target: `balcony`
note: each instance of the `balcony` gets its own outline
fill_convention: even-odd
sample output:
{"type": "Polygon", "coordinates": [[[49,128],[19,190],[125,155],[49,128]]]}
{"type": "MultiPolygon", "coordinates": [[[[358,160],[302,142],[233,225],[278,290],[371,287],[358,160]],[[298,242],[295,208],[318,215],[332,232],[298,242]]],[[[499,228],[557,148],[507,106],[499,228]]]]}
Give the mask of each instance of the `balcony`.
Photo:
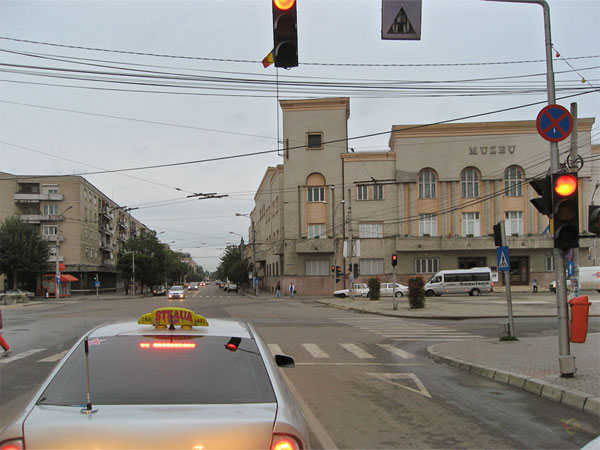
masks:
{"type": "Polygon", "coordinates": [[[19,217],[20,220],[27,223],[33,223],[38,224],[42,221],[43,215],[38,213],[39,214],[20,214],[19,217]]]}
{"type": "Polygon", "coordinates": [[[111,226],[107,224],[104,224],[100,226],[100,230],[106,234],[109,235],[113,235],[114,233],[112,226],[111,226]]]}
{"type": "MultiPolygon", "coordinates": [[[[449,236],[413,236],[397,237],[395,247],[404,251],[412,251],[419,252],[423,251],[466,250],[495,250],[494,240],[492,235],[486,235],[477,237],[449,236]]],[[[507,236],[507,244],[512,248],[545,248],[549,249],[553,247],[553,242],[551,237],[540,235],[522,235],[518,236],[507,236]]]]}
{"type": "MultiPolygon", "coordinates": [[[[57,238],[56,235],[42,235],[41,237],[42,239],[51,243],[56,242],[57,238]]],[[[64,237],[63,236],[59,236],[58,239],[59,242],[63,242],[64,241],[64,237]]]]}
{"type": "Polygon", "coordinates": [[[296,253],[333,253],[333,246],[332,239],[322,238],[318,238],[316,239],[303,239],[296,242],[296,253]]]}
{"type": "MultiPolygon", "coordinates": [[[[56,263],[56,255],[50,255],[47,261],[50,262],[56,263]]],[[[64,256],[60,255],[58,257],[58,261],[61,262],[65,261],[64,260],[64,256]]]]}
{"type": "Polygon", "coordinates": [[[31,193],[14,193],[14,201],[18,203],[36,203],[42,201],[60,201],[64,200],[64,196],[61,194],[53,194],[31,193]]]}

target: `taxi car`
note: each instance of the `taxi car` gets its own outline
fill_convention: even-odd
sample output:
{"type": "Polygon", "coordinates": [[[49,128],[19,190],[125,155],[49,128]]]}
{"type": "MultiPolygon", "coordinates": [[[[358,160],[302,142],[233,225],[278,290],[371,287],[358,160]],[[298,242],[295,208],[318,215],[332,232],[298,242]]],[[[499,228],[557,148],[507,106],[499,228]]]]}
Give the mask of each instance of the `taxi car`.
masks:
{"type": "Polygon", "coordinates": [[[173,286],[169,289],[168,294],[168,299],[184,299],[185,297],[185,291],[183,286],[173,286]]]}
{"type": "Polygon", "coordinates": [[[141,316],[139,320],[101,325],[85,334],[67,353],[51,373],[22,414],[0,432],[0,449],[88,449],[107,448],[130,449],[239,449],[302,450],[309,448],[308,429],[301,409],[286,384],[278,367],[293,367],[294,359],[286,355],[271,355],[269,348],[251,324],[243,321],[224,319],[207,319],[187,309],[169,307],[155,310],[141,316]]]}

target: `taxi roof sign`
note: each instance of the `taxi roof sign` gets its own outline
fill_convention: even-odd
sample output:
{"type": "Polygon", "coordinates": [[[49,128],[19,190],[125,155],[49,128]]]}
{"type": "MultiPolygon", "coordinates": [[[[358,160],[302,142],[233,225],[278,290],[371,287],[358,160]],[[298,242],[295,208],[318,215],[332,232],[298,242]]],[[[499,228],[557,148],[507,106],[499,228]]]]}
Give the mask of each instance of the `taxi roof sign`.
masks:
{"type": "Polygon", "coordinates": [[[183,328],[190,328],[193,326],[208,326],[208,322],[203,316],[199,315],[188,309],[171,307],[157,309],[150,313],[145,314],[138,319],[138,324],[143,324],[152,325],[158,328],[164,328],[167,326],[172,326],[179,325],[183,328]]]}

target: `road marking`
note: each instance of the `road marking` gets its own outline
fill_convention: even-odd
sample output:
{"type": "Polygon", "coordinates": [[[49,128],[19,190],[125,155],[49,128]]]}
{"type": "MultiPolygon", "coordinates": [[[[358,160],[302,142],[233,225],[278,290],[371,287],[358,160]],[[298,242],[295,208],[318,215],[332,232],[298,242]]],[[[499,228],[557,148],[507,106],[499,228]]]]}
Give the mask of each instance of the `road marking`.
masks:
{"type": "Polygon", "coordinates": [[[415,374],[411,373],[365,373],[378,379],[382,380],[399,387],[416,393],[424,396],[428,398],[432,398],[431,394],[427,390],[423,384],[415,374]],[[416,388],[410,387],[405,384],[397,382],[400,380],[411,380],[415,384],[416,388]]]}
{"type": "Polygon", "coordinates": [[[317,358],[327,358],[331,357],[327,353],[320,349],[318,345],[313,343],[303,343],[302,346],[310,353],[312,357],[317,358]]]}
{"type": "Polygon", "coordinates": [[[0,360],[0,364],[3,364],[25,358],[36,353],[46,350],[45,348],[40,348],[42,349],[34,349],[24,352],[5,358],[1,358],[0,360]]]}
{"type": "Polygon", "coordinates": [[[283,354],[281,347],[277,344],[268,344],[268,346],[270,350],[273,355],[279,354],[283,354]]]}
{"type": "Polygon", "coordinates": [[[361,359],[374,359],[375,357],[362,349],[356,345],[351,343],[341,343],[340,346],[346,350],[353,354],[357,357],[361,359]]]}
{"type": "Polygon", "coordinates": [[[409,359],[414,358],[414,355],[401,349],[389,344],[376,344],[380,347],[404,359],[409,359]]]}
{"type": "Polygon", "coordinates": [[[55,362],[61,359],[68,351],[69,350],[65,350],[65,351],[55,354],[43,359],[38,360],[37,362],[55,362]]]}
{"type": "Polygon", "coordinates": [[[372,362],[374,363],[364,362],[296,362],[295,365],[307,365],[324,366],[328,365],[333,366],[389,366],[393,367],[406,366],[423,366],[427,364],[421,363],[380,363],[372,362]]]}

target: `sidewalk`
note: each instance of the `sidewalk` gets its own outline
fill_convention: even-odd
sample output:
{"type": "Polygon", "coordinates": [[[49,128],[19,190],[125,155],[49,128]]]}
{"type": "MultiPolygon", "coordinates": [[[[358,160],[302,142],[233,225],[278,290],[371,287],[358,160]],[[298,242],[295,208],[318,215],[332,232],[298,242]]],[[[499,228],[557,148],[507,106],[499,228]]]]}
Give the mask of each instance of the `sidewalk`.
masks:
{"type": "MultiPolygon", "coordinates": [[[[451,341],[432,345],[426,350],[435,361],[446,363],[481,376],[505,383],[551,400],[571,406],[590,414],[600,416],[600,333],[589,333],[584,344],[570,344],[570,354],[575,356],[576,372],[574,378],[561,378],[558,359],[559,345],[557,336],[519,338],[519,340],[502,342],[497,339],[486,339],[451,341]]],[[[336,307],[368,313],[404,318],[448,319],[475,318],[498,318],[500,322],[507,322],[507,305],[504,296],[483,296],[479,297],[438,297],[426,298],[425,309],[410,309],[406,297],[397,299],[397,309],[394,309],[394,301],[390,298],[373,301],[363,298],[353,300],[337,298],[315,299],[320,303],[336,307]]],[[[513,317],[556,317],[556,298],[549,294],[538,294],[534,295],[518,294],[513,296],[513,317]]],[[[590,316],[600,316],[600,296],[595,293],[587,293],[591,302],[590,316]]]]}

